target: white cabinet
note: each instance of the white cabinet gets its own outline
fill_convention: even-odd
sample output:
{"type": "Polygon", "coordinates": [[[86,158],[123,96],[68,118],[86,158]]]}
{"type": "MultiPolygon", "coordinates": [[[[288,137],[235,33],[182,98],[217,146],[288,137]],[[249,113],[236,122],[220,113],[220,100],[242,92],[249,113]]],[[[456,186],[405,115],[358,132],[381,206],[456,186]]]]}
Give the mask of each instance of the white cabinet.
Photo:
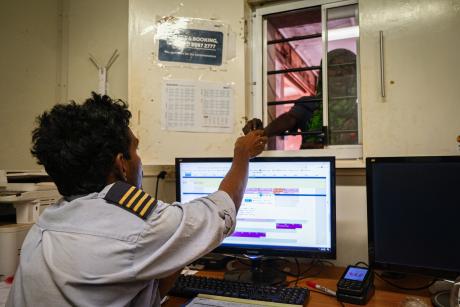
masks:
{"type": "Polygon", "coordinates": [[[460,0],[450,1],[414,0],[398,1],[366,0],[359,3],[360,16],[361,56],[361,91],[363,114],[363,143],[365,156],[423,155],[460,155],[457,137],[460,133],[460,0]],[[380,78],[380,62],[379,31],[383,31],[384,43],[383,48],[385,97],[381,97],[380,78]]]}

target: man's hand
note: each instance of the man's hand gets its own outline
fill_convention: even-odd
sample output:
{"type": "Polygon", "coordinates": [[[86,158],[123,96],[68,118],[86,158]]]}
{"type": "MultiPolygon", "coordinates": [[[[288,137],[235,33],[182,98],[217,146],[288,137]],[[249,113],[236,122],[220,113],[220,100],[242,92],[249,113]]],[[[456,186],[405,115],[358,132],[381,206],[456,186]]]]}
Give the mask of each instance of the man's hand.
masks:
{"type": "Polygon", "coordinates": [[[242,128],[244,134],[246,135],[251,131],[255,130],[259,130],[263,129],[263,124],[261,120],[257,118],[254,118],[252,119],[246,123],[246,125],[242,128]]]}
{"type": "Polygon", "coordinates": [[[264,149],[267,142],[267,137],[263,135],[263,130],[253,130],[246,135],[238,138],[235,144],[234,153],[235,157],[239,156],[241,155],[245,157],[252,158],[260,154],[264,149]]]}

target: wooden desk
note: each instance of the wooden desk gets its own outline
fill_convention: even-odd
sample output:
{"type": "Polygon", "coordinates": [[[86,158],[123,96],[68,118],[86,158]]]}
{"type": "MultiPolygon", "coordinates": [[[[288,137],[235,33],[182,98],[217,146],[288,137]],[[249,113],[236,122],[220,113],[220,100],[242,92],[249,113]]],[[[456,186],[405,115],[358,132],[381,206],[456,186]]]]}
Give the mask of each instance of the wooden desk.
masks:
{"type": "MultiPolygon", "coordinates": [[[[417,297],[431,306],[430,295],[428,290],[418,291],[402,291],[392,287],[378,278],[376,276],[374,283],[376,287],[376,290],[374,295],[366,306],[397,306],[407,297],[417,297]]],[[[312,280],[323,286],[336,291],[336,284],[343,272],[345,268],[339,267],[324,267],[319,276],[314,278],[310,278],[299,281],[297,286],[302,287],[307,287],[306,280],[312,280]]],[[[305,306],[312,307],[341,306],[341,304],[333,297],[328,296],[311,291],[309,300],[305,306]]],[[[175,306],[180,306],[189,300],[187,299],[175,297],[171,297],[166,303],[161,305],[170,307],[175,306]]],[[[201,271],[196,275],[217,278],[223,278],[224,272],[222,271],[201,271]]],[[[408,283],[404,282],[404,286],[410,287],[414,287],[426,284],[428,280],[409,280],[408,283]]],[[[344,306],[360,306],[345,303],[344,306]]],[[[292,277],[288,277],[288,281],[296,279],[292,277]]]]}

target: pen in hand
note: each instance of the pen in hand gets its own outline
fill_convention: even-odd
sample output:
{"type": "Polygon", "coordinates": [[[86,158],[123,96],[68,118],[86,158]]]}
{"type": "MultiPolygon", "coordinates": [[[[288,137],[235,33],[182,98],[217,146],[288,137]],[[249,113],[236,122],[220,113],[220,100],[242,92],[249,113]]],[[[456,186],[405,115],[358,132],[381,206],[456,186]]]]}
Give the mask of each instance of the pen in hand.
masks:
{"type": "Polygon", "coordinates": [[[320,291],[332,296],[336,296],[336,292],[332,290],[318,284],[312,281],[306,281],[307,285],[313,288],[320,290],[320,291]]]}
{"type": "Polygon", "coordinates": [[[161,301],[160,304],[160,305],[166,302],[169,298],[169,296],[164,296],[161,301]]]}

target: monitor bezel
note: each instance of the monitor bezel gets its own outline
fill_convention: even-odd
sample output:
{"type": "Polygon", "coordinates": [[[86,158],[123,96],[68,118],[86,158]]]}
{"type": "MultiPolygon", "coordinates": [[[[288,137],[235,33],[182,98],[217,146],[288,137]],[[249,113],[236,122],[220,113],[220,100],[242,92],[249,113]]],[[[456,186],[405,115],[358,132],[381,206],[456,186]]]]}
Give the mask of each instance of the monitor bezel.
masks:
{"type": "MultiPolygon", "coordinates": [[[[311,250],[303,249],[275,247],[272,249],[266,246],[262,247],[258,246],[245,247],[229,246],[220,246],[213,250],[214,253],[254,256],[270,256],[293,257],[308,258],[331,259],[336,259],[336,178],[335,157],[329,156],[323,157],[258,157],[254,158],[249,162],[326,162],[330,163],[331,193],[331,213],[330,217],[331,229],[331,248],[327,251],[323,251],[313,248],[311,250]]],[[[207,162],[231,162],[233,158],[227,157],[186,157],[175,159],[176,183],[176,200],[180,202],[180,163],[207,162]]]]}
{"type": "Polygon", "coordinates": [[[373,170],[372,166],[378,163],[406,163],[437,162],[451,162],[460,163],[460,156],[399,156],[397,157],[366,157],[366,185],[367,207],[368,242],[368,250],[369,266],[374,269],[388,271],[424,275],[438,277],[454,277],[459,276],[460,272],[450,270],[436,269],[425,267],[397,264],[375,260],[374,219],[373,220],[374,212],[372,203],[373,197],[373,170]]]}

